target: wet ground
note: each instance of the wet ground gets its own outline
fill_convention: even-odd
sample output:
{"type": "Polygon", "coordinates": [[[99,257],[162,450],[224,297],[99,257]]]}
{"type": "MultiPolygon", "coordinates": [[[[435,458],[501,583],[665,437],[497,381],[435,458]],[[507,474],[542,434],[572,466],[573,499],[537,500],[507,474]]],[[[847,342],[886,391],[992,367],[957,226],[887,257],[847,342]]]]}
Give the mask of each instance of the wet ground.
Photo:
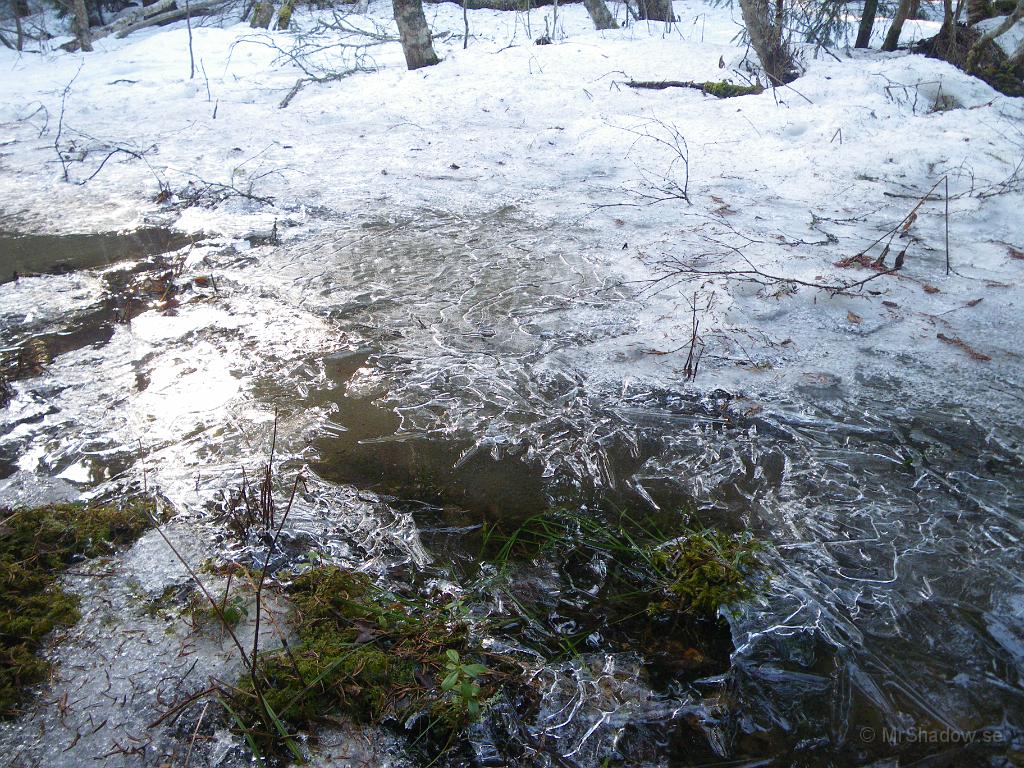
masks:
{"type": "MultiPolygon", "coordinates": [[[[20,279],[0,288],[0,329],[8,357],[9,403],[0,416],[0,467],[15,486],[30,472],[102,494],[146,482],[179,510],[178,535],[194,543],[196,560],[231,549],[216,515],[227,492],[266,455],[276,411],[281,477],[308,467],[289,530],[296,554],[312,548],[397,586],[457,592],[478,615],[491,617],[488,642],[534,659],[537,706],[522,714],[497,701],[458,760],[483,765],[886,765],[930,758],[929,765],[1009,765],[1024,752],[1024,486],[1019,418],[979,409],[951,384],[946,401],[919,397],[905,371],[883,376],[868,358],[852,382],[816,374],[786,391],[755,385],[747,391],[645,385],[630,346],[641,306],[631,287],[611,277],[585,232],[540,227],[508,208],[475,221],[429,211],[388,219],[367,215],[350,226],[281,246],[184,248],[157,255],[124,242],[106,249],[123,263],[73,273],[20,279]],[[486,528],[510,529],[548,509],[569,509],[617,525],[624,512],[670,531],[688,520],[764,539],[771,582],[765,593],[722,623],[661,624],[641,615],[624,622],[601,587],[609,581],[607,561],[535,553],[496,579],[482,541],[486,528]]],[[[95,706],[120,712],[60,755],[65,765],[132,764],[126,754],[102,749],[133,734],[148,760],[173,753],[174,734],[142,735],[146,722],[96,694],[95,706]]],[[[140,635],[161,653],[113,655],[139,679],[134,707],[153,715],[146,686],[182,672],[155,625],[124,610],[115,625],[122,636],[140,635]]],[[[40,729],[61,727],[49,694],[19,722],[0,729],[0,743],[19,745],[12,765],[53,765],[55,740],[40,729]]],[[[239,758],[222,728],[190,756],[194,766],[239,758]]],[[[102,674],[102,663],[86,672],[69,646],[55,686],[69,690],[102,674]]],[[[122,602],[147,570],[137,553],[111,588],[122,602]]],[[[182,575],[157,565],[146,593],[157,593],[182,575]]],[[[48,253],[18,269],[48,272],[58,262],[48,253]]],[[[401,748],[388,741],[380,754],[401,762],[401,748]]]]}

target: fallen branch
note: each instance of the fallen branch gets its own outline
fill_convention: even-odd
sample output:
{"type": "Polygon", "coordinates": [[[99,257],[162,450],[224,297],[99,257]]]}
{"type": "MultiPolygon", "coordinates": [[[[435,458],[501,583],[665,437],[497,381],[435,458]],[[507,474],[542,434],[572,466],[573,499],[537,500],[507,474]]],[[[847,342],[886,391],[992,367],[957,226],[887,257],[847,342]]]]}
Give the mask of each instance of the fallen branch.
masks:
{"type": "Polygon", "coordinates": [[[184,7],[173,9],[137,22],[121,29],[116,32],[116,37],[120,39],[138,30],[179,20],[210,9],[215,6],[221,4],[222,0],[199,0],[195,3],[186,3],[184,7]]]}
{"type": "MultiPolygon", "coordinates": [[[[176,6],[176,0],[158,0],[153,4],[130,11],[111,24],[91,29],[90,36],[93,41],[113,35],[122,38],[133,32],[147,27],[185,18],[195,12],[205,10],[221,3],[225,0],[200,0],[194,4],[184,4],[180,8],[176,6]]],[[[64,50],[70,52],[78,51],[80,47],[77,40],[73,40],[60,46],[64,50]]]]}
{"type": "Polygon", "coordinates": [[[622,83],[627,86],[636,89],[662,90],[670,88],[685,88],[698,90],[705,94],[720,98],[729,98],[738,96],[758,94],[764,91],[763,87],[756,85],[738,85],[723,81],[707,81],[703,82],[691,81],[635,81],[631,80],[622,83]]]}

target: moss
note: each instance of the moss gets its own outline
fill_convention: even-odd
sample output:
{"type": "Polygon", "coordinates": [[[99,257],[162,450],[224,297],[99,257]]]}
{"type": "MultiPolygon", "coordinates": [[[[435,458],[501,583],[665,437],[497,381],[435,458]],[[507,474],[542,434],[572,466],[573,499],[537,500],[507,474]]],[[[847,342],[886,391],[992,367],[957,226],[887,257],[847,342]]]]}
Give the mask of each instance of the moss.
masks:
{"type": "Polygon", "coordinates": [[[687,532],[683,537],[653,550],[651,560],[663,575],[662,599],[651,602],[648,611],[654,613],[679,611],[709,618],[714,617],[719,607],[728,607],[753,598],[763,584],[758,575],[762,569],[757,553],[764,547],[750,535],[730,535],[714,529],[700,529],[687,532]]]}
{"type": "Polygon", "coordinates": [[[201,631],[223,631],[224,626],[233,630],[249,612],[249,604],[246,598],[241,594],[233,594],[226,599],[213,595],[214,599],[218,600],[218,608],[214,608],[207,597],[200,590],[190,592],[182,612],[190,621],[194,629],[201,631]]]}
{"type": "Polygon", "coordinates": [[[63,504],[31,509],[0,511],[0,573],[3,589],[0,593],[0,716],[7,717],[16,714],[16,708],[26,689],[47,679],[51,665],[36,656],[47,634],[54,629],[73,625],[80,617],[77,597],[61,589],[58,582],[60,572],[78,556],[93,557],[111,553],[116,548],[134,541],[151,524],[148,508],[140,504],[128,504],[121,507],[63,504]]]}
{"type": "MultiPolygon", "coordinates": [[[[287,590],[294,607],[290,620],[299,640],[293,647],[262,655],[258,664],[262,698],[280,719],[297,727],[342,713],[361,723],[403,722],[426,712],[434,735],[446,739],[473,719],[460,699],[441,687],[447,650],[468,651],[467,624],[453,617],[447,606],[437,608],[417,599],[401,598],[376,586],[367,576],[324,565],[297,576],[287,590]]],[[[251,679],[241,681],[232,709],[246,713],[245,719],[255,723],[262,717],[251,679]]]]}
{"type": "Polygon", "coordinates": [[[724,81],[717,82],[709,81],[702,84],[702,89],[704,93],[719,98],[729,98],[747,95],[752,95],[761,93],[764,89],[758,85],[739,85],[724,81]]]}

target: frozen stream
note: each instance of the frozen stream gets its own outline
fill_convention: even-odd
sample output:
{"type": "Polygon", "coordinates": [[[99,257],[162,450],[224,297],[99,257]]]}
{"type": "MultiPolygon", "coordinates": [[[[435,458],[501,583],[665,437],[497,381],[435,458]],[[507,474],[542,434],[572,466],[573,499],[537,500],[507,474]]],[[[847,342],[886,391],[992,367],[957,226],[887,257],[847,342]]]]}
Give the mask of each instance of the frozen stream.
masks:
{"type": "MultiPolygon", "coordinates": [[[[228,548],[213,514],[222,495],[265,457],[276,408],[282,476],[308,464],[309,481],[289,526],[297,549],[315,547],[384,579],[427,581],[456,592],[480,522],[516,521],[550,506],[575,504],[600,514],[610,503],[672,514],[691,503],[704,524],[752,532],[767,542],[772,580],[767,594],[729,619],[733,648],[727,668],[689,677],[592,632],[577,659],[537,667],[543,700],[527,731],[547,748],[515,757],[501,751],[501,707],[478,728],[475,761],[485,765],[866,765],[939,756],[937,765],[1001,765],[1024,752],[1024,484],[1020,389],[1009,368],[934,368],[908,356],[896,373],[872,356],[869,342],[810,327],[792,330],[835,346],[843,368],[759,374],[737,374],[724,343],[692,385],[678,374],[684,354],[647,354],[646,322],[660,306],[617,277],[614,247],[581,227],[541,225],[508,206],[471,220],[432,210],[323,223],[280,245],[203,241],[166,254],[0,285],[0,336],[16,374],[0,419],[0,463],[4,501],[114,492],[123,487],[157,487],[180,514],[168,528],[198,561],[228,548]]],[[[167,680],[186,675],[177,692],[199,689],[204,674],[226,674],[224,650],[191,645],[131,607],[132,590],[154,596],[184,579],[150,535],[124,557],[107,587],[88,586],[84,629],[105,652],[97,656],[69,642],[54,651],[61,664],[54,685],[22,719],[0,727],[0,743],[12,766],[157,764],[192,736],[187,727],[147,729],[169,697],[167,680]],[[112,669],[133,679],[132,695],[104,688],[112,669]],[[78,692],[69,713],[57,712],[62,690],[78,692]]],[[[529,584],[552,594],[548,620],[572,633],[584,623],[559,573],[541,563],[529,584]]],[[[192,766],[241,759],[235,739],[222,727],[191,754],[192,766]]],[[[353,761],[404,762],[400,746],[379,733],[353,761]]],[[[320,746],[322,764],[346,764],[320,746]]]]}

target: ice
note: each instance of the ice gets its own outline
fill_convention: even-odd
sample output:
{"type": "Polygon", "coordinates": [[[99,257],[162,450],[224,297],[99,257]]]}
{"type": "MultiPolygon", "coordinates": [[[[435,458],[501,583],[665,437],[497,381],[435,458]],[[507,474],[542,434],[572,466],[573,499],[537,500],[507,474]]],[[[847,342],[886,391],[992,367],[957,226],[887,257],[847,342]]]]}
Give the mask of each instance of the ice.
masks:
{"type": "MultiPolygon", "coordinates": [[[[21,484],[102,494],[145,485],[171,502],[195,558],[243,554],[216,519],[224,498],[267,459],[274,424],[280,481],[306,473],[289,528],[289,557],[314,549],[385,580],[408,568],[451,579],[412,512],[382,490],[331,483],[320,472],[317,447],[360,426],[337,419],[339,388],[396,416],[397,428],[372,440],[451,446],[456,470],[482,458],[527,464],[547,485],[598,494],[628,491],[640,503],[672,512],[685,498],[705,524],[750,530],[769,542],[770,590],[729,620],[736,649],[728,674],[685,693],[655,693],[634,653],[603,653],[536,669],[544,692],[540,716],[524,726],[582,764],[597,765],[620,749],[637,765],[664,758],[644,752],[660,730],[685,729],[721,758],[795,748],[853,763],[877,745],[857,741],[864,727],[1004,728],[1006,739],[1020,738],[1021,622],[1021,297],[1023,106],[941,62],[910,55],[837,50],[837,58],[807,50],[807,73],[791,87],[730,101],[691,92],[630,90],[626,79],[738,79],[735,12],[690,1],[675,3],[681,22],[594,33],[581,6],[561,7],[553,46],[528,44],[553,16],[470,11],[472,39],[438,42],[446,61],[431,70],[405,73],[395,44],[374,53],[379,70],[304,88],[286,110],[277,106],[299,74],[260,42],[290,43],[288,33],[253,34],[246,25],[194,29],[206,78],[187,80],[187,33],[181,24],[102,42],[93,56],[17,57],[4,50],[2,207],[19,224],[47,232],[103,231],[159,221],[212,238],[180,254],[178,307],[148,310],[14,382],[12,403],[0,414],[0,450],[21,484]],[[74,135],[159,145],[149,164],[113,161],[87,185],[64,184],[40,116],[24,120],[38,101],[56,116],[60,92],[84,60],[64,116],[74,135]],[[680,265],[722,272],[748,268],[806,283],[863,280],[871,267],[839,265],[897,225],[928,194],[907,234],[906,267],[847,293],[738,282],[724,274],[682,280],[680,265]],[[190,183],[230,183],[274,200],[267,204],[236,195],[210,207],[155,203],[159,181],[179,193],[190,183]],[[674,154],[656,140],[675,131],[688,141],[688,199],[649,203],[674,154]],[[696,299],[705,353],[695,382],[685,376],[696,299]],[[330,366],[353,353],[360,358],[346,380],[333,380],[330,366]]],[[[150,594],[183,578],[161,564],[159,541],[150,537],[125,556],[113,592],[125,628],[160,650],[151,659],[130,643],[121,656],[76,667],[88,650],[60,647],[57,692],[84,683],[93,699],[103,670],[126,664],[144,687],[178,667],[159,623],[129,614],[128,577],[150,594]]],[[[34,335],[74,329],[109,299],[109,272],[91,270],[0,285],[3,344],[13,349],[34,335]]],[[[54,758],[71,741],[27,746],[36,763],[88,764],[111,747],[106,733],[54,758]]],[[[428,9],[434,28],[461,34],[462,9],[448,3],[428,9]]],[[[238,761],[237,739],[220,730],[202,759],[238,761]]],[[[17,743],[44,714],[42,704],[28,719],[2,728],[4,744],[17,743]]],[[[79,180],[96,168],[98,149],[71,170],[79,180]]],[[[370,19],[387,24],[388,4],[372,4],[370,19]]],[[[928,21],[907,27],[907,39],[935,29],[928,21]]],[[[100,631],[91,612],[81,633],[100,631]]],[[[213,653],[204,666],[231,669],[213,653]]]]}

